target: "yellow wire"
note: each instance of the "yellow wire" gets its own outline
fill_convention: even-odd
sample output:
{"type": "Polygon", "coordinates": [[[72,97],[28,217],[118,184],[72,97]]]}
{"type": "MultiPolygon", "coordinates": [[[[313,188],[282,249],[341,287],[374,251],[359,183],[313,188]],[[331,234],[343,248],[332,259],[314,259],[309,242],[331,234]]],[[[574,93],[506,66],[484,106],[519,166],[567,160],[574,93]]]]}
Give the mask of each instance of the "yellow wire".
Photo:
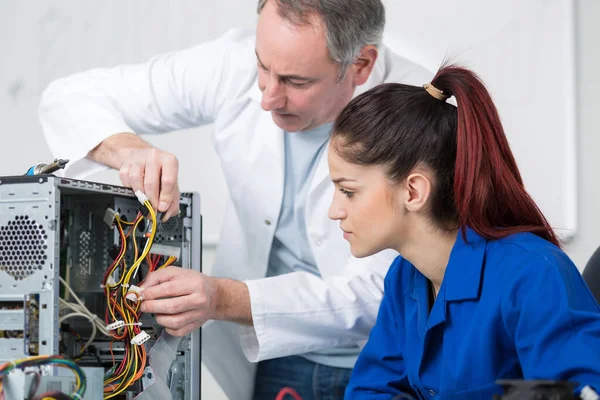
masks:
{"type": "Polygon", "coordinates": [[[156,228],[157,224],[156,219],[156,215],[149,201],[148,200],[144,203],[149,210],[152,222],[152,228],[149,240],[146,245],[140,257],[138,257],[134,263],[130,268],[127,273],[124,283],[129,284],[132,276],[137,270],[142,261],[143,261],[150,250],[152,244],[156,233],[156,228]]]}
{"type": "Polygon", "coordinates": [[[126,221],[120,218],[120,217],[117,213],[116,218],[116,220],[123,224],[128,225],[133,225],[135,222],[135,220],[131,222],[126,221]]]}
{"type": "MultiPolygon", "coordinates": [[[[127,355],[128,359],[126,363],[126,368],[117,376],[113,376],[112,378],[105,380],[104,384],[105,386],[127,375],[130,369],[131,365],[131,361],[130,359],[131,355],[131,351],[127,353],[127,355]]],[[[124,377],[121,382],[117,387],[117,388],[122,386],[125,381],[124,377]]],[[[113,393],[113,395],[117,395],[114,392],[113,393]]],[[[128,335],[128,339],[130,335],[128,335]]]]}
{"type": "MultiPolygon", "coordinates": [[[[111,383],[117,380],[123,376],[126,376],[130,369],[131,365],[130,360],[127,361],[125,370],[118,376],[108,380],[104,383],[105,386],[110,383],[111,383]]],[[[127,386],[125,386],[117,392],[114,392],[110,395],[106,397],[105,395],[104,399],[108,399],[115,396],[119,394],[127,388],[127,386]]],[[[119,385],[116,387],[118,388],[122,386],[125,381],[124,378],[119,385]]],[[[129,359],[129,354],[128,357],[129,359]]]]}
{"type": "MultiPolygon", "coordinates": [[[[137,241],[135,237],[135,233],[138,225],[144,218],[139,218],[137,222],[128,224],[133,224],[132,230],[134,249],[134,262],[128,269],[123,261],[125,267],[119,283],[121,287],[121,295],[114,307],[120,311],[124,321],[127,325],[132,327],[128,330],[127,339],[129,343],[135,334],[132,324],[135,322],[140,305],[139,301],[134,305],[126,304],[127,300],[125,299],[132,277],[148,254],[155,237],[157,224],[156,215],[149,201],[143,203],[148,208],[152,224],[152,228],[147,242],[141,255],[138,255],[137,241]]],[[[128,343],[131,348],[128,353],[124,371],[118,375],[105,380],[104,385],[105,387],[120,379],[122,381],[113,389],[111,394],[105,396],[104,399],[110,399],[120,394],[133,384],[140,368],[144,368],[141,362],[144,356],[145,349],[139,347],[128,343]]],[[[114,310],[110,310],[111,314],[116,321],[114,310]]]]}
{"type": "Polygon", "coordinates": [[[177,260],[175,256],[170,256],[164,264],[157,268],[157,270],[159,270],[166,267],[170,265],[177,260]]]}
{"type": "MultiPolygon", "coordinates": [[[[137,357],[134,357],[135,363],[134,373],[133,373],[132,377],[127,380],[123,379],[119,385],[117,386],[117,390],[108,396],[105,396],[104,399],[109,399],[118,395],[128,388],[133,382],[133,377],[135,377],[137,370],[137,357]]],[[[138,346],[135,345],[130,345],[131,349],[128,354],[128,358],[126,370],[122,373],[115,379],[105,383],[105,385],[123,376],[127,375],[127,374],[131,368],[131,362],[134,360],[129,359],[131,357],[133,357],[133,352],[137,350],[134,348],[138,346]]]]}

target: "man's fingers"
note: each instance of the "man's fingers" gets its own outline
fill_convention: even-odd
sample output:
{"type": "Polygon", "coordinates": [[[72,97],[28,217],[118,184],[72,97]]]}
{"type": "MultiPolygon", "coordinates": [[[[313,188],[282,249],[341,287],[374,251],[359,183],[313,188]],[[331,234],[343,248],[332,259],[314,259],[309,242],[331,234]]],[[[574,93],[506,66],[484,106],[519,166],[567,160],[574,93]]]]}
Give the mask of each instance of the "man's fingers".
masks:
{"type": "Polygon", "coordinates": [[[154,209],[160,212],[164,213],[163,221],[165,221],[179,212],[179,205],[180,195],[178,183],[178,177],[179,163],[176,157],[173,155],[155,148],[141,149],[136,152],[123,164],[119,170],[120,177],[123,185],[131,188],[134,192],[138,190],[142,191],[149,199],[154,209]]]}
{"type": "Polygon", "coordinates": [[[177,158],[171,155],[163,156],[162,163],[160,196],[158,208],[159,212],[164,212],[170,209],[172,202],[179,203],[179,196],[175,197],[175,193],[179,191],[177,187],[178,173],[178,168],[179,166],[177,158]]]}
{"type": "Polygon", "coordinates": [[[144,289],[143,296],[144,300],[152,300],[186,295],[192,293],[195,289],[192,282],[189,280],[176,279],[158,284],[144,289]]]}
{"type": "Polygon", "coordinates": [[[192,311],[188,311],[174,315],[156,315],[156,321],[162,326],[166,328],[177,330],[184,328],[190,325],[199,326],[206,321],[206,316],[204,312],[200,310],[194,310],[192,311]]]}
{"type": "Polygon", "coordinates": [[[161,168],[159,155],[159,151],[156,149],[148,150],[148,154],[144,174],[144,192],[149,199],[152,205],[155,210],[158,206],[159,192],[161,168]]]}
{"type": "Polygon", "coordinates": [[[130,181],[129,174],[130,164],[126,163],[120,168],[119,172],[120,178],[123,186],[128,187],[130,187],[130,181]]]}
{"type": "Polygon", "coordinates": [[[177,186],[174,195],[173,200],[167,211],[164,215],[162,219],[163,222],[167,221],[170,218],[179,214],[179,206],[180,192],[177,186]]]}
{"type": "Polygon", "coordinates": [[[173,280],[186,271],[179,267],[172,267],[167,267],[160,270],[149,273],[142,283],[140,287],[146,289],[160,284],[166,282],[173,280]]]}
{"type": "Polygon", "coordinates": [[[191,333],[202,325],[202,324],[195,322],[189,324],[184,327],[177,329],[166,328],[167,333],[168,333],[173,336],[180,337],[186,336],[187,335],[191,333]]]}
{"type": "Polygon", "coordinates": [[[129,185],[134,192],[138,190],[144,192],[144,168],[145,166],[138,163],[133,163],[129,169],[129,185]]]}
{"type": "Polygon", "coordinates": [[[184,296],[155,300],[144,300],[142,303],[142,312],[147,313],[162,314],[171,315],[178,314],[198,308],[199,301],[197,295],[188,294],[184,296]]]}

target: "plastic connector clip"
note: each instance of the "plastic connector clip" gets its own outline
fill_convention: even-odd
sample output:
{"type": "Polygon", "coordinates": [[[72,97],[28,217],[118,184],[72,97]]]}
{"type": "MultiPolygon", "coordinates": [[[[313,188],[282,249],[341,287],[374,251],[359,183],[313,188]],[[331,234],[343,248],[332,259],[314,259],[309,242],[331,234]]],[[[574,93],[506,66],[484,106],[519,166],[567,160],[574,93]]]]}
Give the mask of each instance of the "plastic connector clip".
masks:
{"type": "Polygon", "coordinates": [[[145,203],[148,199],[148,198],[142,191],[138,190],[134,192],[136,193],[135,194],[138,199],[138,200],[141,204],[145,204],[145,203]]]}
{"type": "Polygon", "coordinates": [[[125,326],[141,326],[142,324],[141,322],[137,322],[128,324],[125,324],[125,322],[121,320],[119,320],[107,325],[106,327],[109,331],[118,329],[125,326]]]}
{"type": "Polygon", "coordinates": [[[104,216],[104,221],[110,228],[114,228],[114,222],[116,218],[119,214],[114,210],[110,208],[107,208],[107,209],[104,216]]]}
{"type": "Polygon", "coordinates": [[[106,281],[107,286],[112,287],[117,286],[117,283],[114,278],[113,275],[110,275],[107,279],[107,283],[106,281]]]}
{"type": "Polygon", "coordinates": [[[119,321],[116,321],[107,325],[106,328],[106,329],[110,331],[118,329],[125,326],[125,322],[121,320],[117,320],[119,321]]]}
{"type": "Polygon", "coordinates": [[[138,345],[138,346],[141,345],[150,339],[150,335],[144,331],[141,331],[141,332],[131,339],[131,344],[138,345]]]}
{"type": "Polygon", "coordinates": [[[135,285],[131,285],[129,288],[125,297],[127,299],[136,302],[142,298],[141,292],[145,289],[139,287],[135,285]]]}

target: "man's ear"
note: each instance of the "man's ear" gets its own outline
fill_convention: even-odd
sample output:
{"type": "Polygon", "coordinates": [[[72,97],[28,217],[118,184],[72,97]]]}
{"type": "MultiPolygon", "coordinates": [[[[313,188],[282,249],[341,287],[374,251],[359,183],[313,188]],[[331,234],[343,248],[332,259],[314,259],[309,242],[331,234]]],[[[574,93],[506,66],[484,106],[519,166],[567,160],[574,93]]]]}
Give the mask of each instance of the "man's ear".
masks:
{"type": "Polygon", "coordinates": [[[378,50],[376,46],[372,45],[368,45],[363,47],[354,63],[350,67],[350,72],[353,78],[353,86],[359,86],[365,83],[369,77],[377,59],[378,55],[378,50]]]}
{"type": "Polygon", "coordinates": [[[413,173],[406,178],[405,185],[405,189],[407,193],[405,198],[404,205],[408,211],[416,212],[423,211],[431,194],[431,190],[432,188],[430,179],[426,176],[420,173],[413,173]]]}

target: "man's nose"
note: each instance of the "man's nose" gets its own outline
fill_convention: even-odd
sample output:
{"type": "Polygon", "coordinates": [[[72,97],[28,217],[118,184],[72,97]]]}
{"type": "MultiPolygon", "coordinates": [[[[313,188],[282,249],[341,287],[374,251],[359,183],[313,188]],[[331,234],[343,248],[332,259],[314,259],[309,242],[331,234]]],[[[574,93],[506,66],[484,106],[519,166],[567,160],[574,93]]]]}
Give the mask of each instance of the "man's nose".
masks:
{"type": "Polygon", "coordinates": [[[285,94],[284,89],[281,84],[275,79],[268,79],[267,83],[262,91],[263,93],[261,104],[262,108],[266,111],[270,111],[280,109],[285,106],[285,94]]]}

